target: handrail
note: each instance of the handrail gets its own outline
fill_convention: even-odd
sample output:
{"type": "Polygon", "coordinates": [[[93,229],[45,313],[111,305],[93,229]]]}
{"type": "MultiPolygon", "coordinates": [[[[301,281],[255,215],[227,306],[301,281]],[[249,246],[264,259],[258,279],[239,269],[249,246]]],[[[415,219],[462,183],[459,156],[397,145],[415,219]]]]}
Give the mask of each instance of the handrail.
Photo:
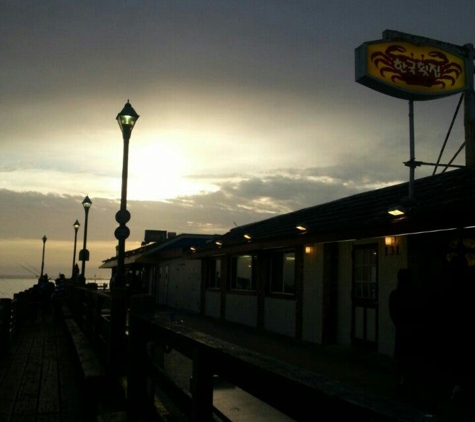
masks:
{"type": "Polygon", "coordinates": [[[398,416],[394,411],[394,403],[384,403],[378,399],[351,387],[317,374],[306,371],[196,331],[184,325],[173,322],[168,318],[156,315],[152,318],[147,312],[142,298],[139,306],[135,306],[132,299],[129,317],[129,352],[127,384],[128,407],[132,409],[140,409],[144,412],[154,408],[154,399],[150,383],[164,393],[184,415],[186,420],[193,422],[213,420],[218,413],[213,405],[213,380],[216,375],[236,386],[281,412],[298,421],[304,421],[318,409],[319,414],[332,415],[332,420],[346,420],[355,419],[378,421],[396,421],[404,413],[404,421],[419,420],[420,414],[408,414],[412,409],[400,409],[398,416]],[[172,349],[192,360],[192,374],[189,391],[181,389],[169,378],[164,370],[164,354],[169,353],[172,349]]]}
{"type": "Polygon", "coordinates": [[[112,363],[110,341],[111,332],[110,319],[111,299],[110,292],[99,290],[93,286],[84,287],[71,285],[65,285],[65,301],[74,318],[78,325],[88,338],[101,363],[108,369],[112,363]]]}
{"type": "MultiPolygon", "coordinates": [[[[213,406],[213,382],[216,375],[254,396],[279,411],[298,421],[304,421],[318,409],[319,414],[331,414],[333,419],[349,420],[354,418],[374,421],[421,420],[421,414],[413,408],[396,408],[394,404],[322,376],[295,367],[196,331],[186,326],[172,321],[167,317],[155,313],[155,301],[151,295],[137,295],[129,298],[127,371],[125,380],[127,391],[127,408],[130,416],[138,420],[149,420],[157,411],[154,394],[157,389],[164,393],[190,422],[223,420],[223,415],[213,406]],[[166,372],[164,355],[173,349],[192,361],[192,373],[189,390],[183,389],[172,380],[166,372]]],[[[81,287],[75,287],[66,292],[65,296],[76,319],[96,350],[100,350],[98,358],[109,366],[111,376],[118,373],[114,367],[117,363],[111,343],[111,325],[107,312],[113,305],[114,297],[102,292],[81,287]]]]}
{"type": "Polygon", "coordinates": [[[28,314],[28,302],[30,289],[15,294],[13,299],[7,298],[0,298],[0,356],[4,356],[8,352],[12,338],[18,333],[19,329],[26,319],[28,314]]]}

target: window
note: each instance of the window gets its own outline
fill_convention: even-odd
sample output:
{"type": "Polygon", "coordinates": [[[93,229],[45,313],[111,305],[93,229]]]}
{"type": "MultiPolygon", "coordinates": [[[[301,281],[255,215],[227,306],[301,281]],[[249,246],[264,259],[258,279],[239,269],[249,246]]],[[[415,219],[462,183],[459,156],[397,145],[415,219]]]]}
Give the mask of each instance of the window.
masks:
{"type": "Polygon", "coordinates": [[[295,294],[295,250],[287,250],[285,251],[278,251],[272,252],[270,259],[270,269],[268,273],[270,290],[271,293],[295,294]]]}
{"type": "Polygon", "coordinates": [[[355,292],[355,298],[368,299],[376,299],[377,295],[377,253],[375,249],[371,248],[362,248],[355,251],[355,278],[354,276],[355,282],[354,286],[355,292]]]}
{"type": "Polygon", "coordinates": [[[257,266],[256,263],[257,260],[255,256],[249,255],[241,255],[232,257],[231,263],[231,267],[230,288],[233,290],[255,290],[255,271],[257,266]]]}
{"type": "Polygon", "coordinates": [[[212,259],[209,261],[208,272],[208,284],[207,288],[210,289],[216,289],[220,288],[221,278],[221,259],[212,259]]]}

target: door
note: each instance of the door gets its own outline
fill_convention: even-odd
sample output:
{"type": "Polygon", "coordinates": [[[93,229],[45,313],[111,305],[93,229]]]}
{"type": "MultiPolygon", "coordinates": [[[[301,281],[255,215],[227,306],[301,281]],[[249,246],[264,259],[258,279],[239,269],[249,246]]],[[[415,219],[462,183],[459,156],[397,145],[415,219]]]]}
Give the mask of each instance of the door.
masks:
{"type": "Polygon", "coordinates": [[[352,293],[352,344],[377,351],[378,342],[378,251],[377,244],[369,244],[365,245],[355,246],[353,252],[353,270],[352,293]]]}

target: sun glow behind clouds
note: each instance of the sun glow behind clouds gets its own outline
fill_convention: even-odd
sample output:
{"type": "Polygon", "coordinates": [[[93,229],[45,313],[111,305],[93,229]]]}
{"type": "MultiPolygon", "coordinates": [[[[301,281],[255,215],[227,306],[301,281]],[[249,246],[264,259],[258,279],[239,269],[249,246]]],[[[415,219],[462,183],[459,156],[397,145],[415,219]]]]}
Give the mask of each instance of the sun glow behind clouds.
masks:
{"type": "Polygon", "coordinates": [[[202,180],[191,179],[187,175],[193,172],[193,163],[191,155],[182,151],[175,140],[155,140],[134,144],[133,157],[129,161],[128,197],[133,200],[164,200],[198,193],[202,191],[216,191],[217,187],[202,180]]]}

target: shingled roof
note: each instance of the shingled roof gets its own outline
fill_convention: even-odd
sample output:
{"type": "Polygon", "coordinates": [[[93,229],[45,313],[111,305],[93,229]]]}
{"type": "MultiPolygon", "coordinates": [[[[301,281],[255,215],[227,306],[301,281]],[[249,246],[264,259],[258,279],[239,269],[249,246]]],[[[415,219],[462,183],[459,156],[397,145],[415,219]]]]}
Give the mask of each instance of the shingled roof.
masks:
{"type": "Polygon", "coordinates": [[[475,167],[467,167],[415,180],[412,198],[408,198],[409,186],[405,183],[358,194],[242,226],[234,228],[220,238],[221,248],[233,247],[234,249],[240,245],[247,250],[262,247],[269,244],[285,240],[288,244],[310,242],[324,242],[402,234],[471,226],[475,226],[475,167]],[[389,214],[387,210],[398,204],[406,207],[406,213],[402,216],[396,217],[389,214]],[[306,231],[300,231],[295,227],[299,225],[305,227],[306,231]],[[250,240],[245,238],[244,234],[250,236],[250,240]]]}

